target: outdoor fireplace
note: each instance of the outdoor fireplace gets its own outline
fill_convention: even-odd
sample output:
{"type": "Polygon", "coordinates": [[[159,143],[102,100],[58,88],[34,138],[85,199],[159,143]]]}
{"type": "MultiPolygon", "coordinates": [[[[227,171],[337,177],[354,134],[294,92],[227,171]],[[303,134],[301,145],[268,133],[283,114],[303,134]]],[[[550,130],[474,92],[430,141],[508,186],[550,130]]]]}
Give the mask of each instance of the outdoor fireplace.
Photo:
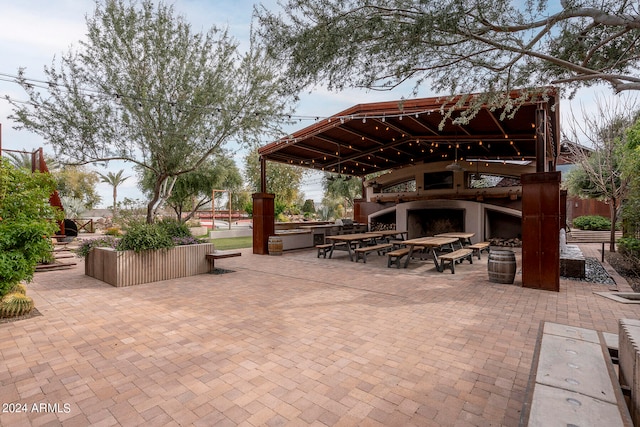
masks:
{"type": "Polygon", "coordinates": [[[435,235],[441,233],[457,231],[465,231],[465,209],[444,209],[436,208],[434,209],[416,209],[407,211],[407,227],[409,238],[414,238],[418,237],[435,235]]]}

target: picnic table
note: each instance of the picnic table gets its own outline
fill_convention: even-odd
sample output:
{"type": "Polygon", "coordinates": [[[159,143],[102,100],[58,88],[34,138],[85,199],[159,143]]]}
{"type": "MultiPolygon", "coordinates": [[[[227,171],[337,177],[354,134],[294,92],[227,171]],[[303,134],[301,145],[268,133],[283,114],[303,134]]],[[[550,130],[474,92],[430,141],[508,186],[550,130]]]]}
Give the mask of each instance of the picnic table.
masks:
{"type": "Polygon", "coordinates": [[[448,248],[451,252],[455,251],[453,244],[460,241],[458,237],[442,237],[435,236],[431,237],[423,237],[405,240],[401,243],[409,247],[409,252],[403,268],[407,268],[415,247],[418,246],[423,247],[428,251],[432,252],[435,264],[437,269],[440,270],[440,264],[438,258],[438,252],[448,248]]]}
{"type": "Polygon", "coordinates": [[[350,260],[354,262],[353,253],[354,246],[361,246],[364,241],[373,239],[374,240],[383,237],[383,234],[376,232],[369,232],[367,233],[357,233],[338,235],[326,236],[327,240],[331,241],[332,245],[329,256],[331,258],[334,250],[338,249],[342,250],[346,249],[348,251],[350,260]],[[339,243],[347,243],[342,245],[339,243]]]}
{"type": "Polygon", "coordinates": [[[381,231],[376,231],[373,233],[380,234],[381,234],[384,239],[387,240],[391,238],[398,238],[401,240],[405,240],[408,236],[408,232],[406,231],[390,230],[379,230],[381,231]]]}
{"type": "Polygon", "coordinates": [[[459,239],[461,246],[461,248],[465,246],[466,245],[472,245],[471,238],[476,235],[474,234],[476,233],[466,232],[449,232],[445,233],[442,233],[434,235],[436,237],[454,237],[459,239]]]}

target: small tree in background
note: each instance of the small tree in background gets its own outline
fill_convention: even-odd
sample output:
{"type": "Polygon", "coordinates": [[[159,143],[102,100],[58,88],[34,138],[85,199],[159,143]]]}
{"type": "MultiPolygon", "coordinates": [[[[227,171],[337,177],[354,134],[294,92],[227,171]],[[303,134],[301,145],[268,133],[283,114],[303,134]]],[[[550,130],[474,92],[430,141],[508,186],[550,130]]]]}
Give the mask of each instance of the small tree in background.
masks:
{"type": "MultiPolygon", "coordinates": [[[[196,170],[179,176],[175,182],[171,195],[165,202],[174,212],[178,221],[185,222],[192,218],[197,211],[212,202],[212,189],[236,190],[242,186],[242,177],[233,159],[226,152],[218,152],[210,157],[196,170]]],[[[141,183],[142,188],[148,192],[152,191],[153,180],[151,176],[145,175],[141,183]]]]}
{"type": "Polygon", "coordinates": [[[353,213],[354,199],[362,197],[362,181],[357,178],[338,176],[333,176],[327,173],[323,180],[323,187],[325,195],[322,203],[328,206],[335,205],[335,210],[343,215],[348,212],[353,213]]]}
{"type": "Polygon", "coordinates": [[[117,208],[117,187],[121,185],[130,176],[123,177],[124,170],[120,169],[117,173],[109,172],[105,175],[100,173],[97,174],[100,176],[102,182],[106,183],[112,186],[113,190],[113,203],[112,207],[113,211],[113,217],[116,218],[117,208]]]}
{"type": "MultiPolygon", "coordinates": [[[[308,170],[301,167],[285,164],[273,162],[268,162],[266,170],[267,184],[267,192],[275,194],[276,216],[279,210],[283,212],[294,207],[300,197],[302,181],[308,170]]],[[[260,188],[260,167],[259,156],[256,149],[245,156],[245,177],[248,185],[253,192],[258,192],[260,188]]]]}
{"type": "Polygon", "coordinates": [[[566,180],[569,193],[585,198],[592,198],[604,201],[609,205],[611,222],[610,251],[615,253],[615,230],[619,210],[628,193],[630,178],[623,174],[623,169],[627,131],[635,121],[638,115],[635,98],[627,97],[608,101],[598,98],[596,103],[597,107],[596,112],[582,110],[582,120],[577,120],[574,116],[563,138],[573,141],[586,140],[586,144],[592,150],[586,150],[578,144],[568,144],[573,160],[578,167],[570,171],[566,180]]]}

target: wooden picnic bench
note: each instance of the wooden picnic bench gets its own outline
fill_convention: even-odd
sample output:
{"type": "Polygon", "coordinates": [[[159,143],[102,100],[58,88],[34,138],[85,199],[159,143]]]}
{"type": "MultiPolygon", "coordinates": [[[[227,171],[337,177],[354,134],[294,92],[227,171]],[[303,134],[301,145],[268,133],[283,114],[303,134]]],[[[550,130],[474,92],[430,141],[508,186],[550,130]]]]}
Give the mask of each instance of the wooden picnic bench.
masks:
{"type": "Polygon", "coordinates": [[[586,426],[629,427],[633,425],[620,382],[613,365],[617,364],[618,336],[593,330],[542,321],[538,332],[525,400],[521,413],[519,427],[546,427],[551,425],[574,426],[586,426]]]}
{"type": "Polygon", "coordinates": [[[473,258],[472,260],[473,250],[471,249],[466,248],[462,249],[459,249],[455,251],[441,254],[439,257],[440,262],[438,266],[438,271],[443,272],[445,268],[449,268],[452,274],[456,273],[455,272],[455,264],[462,261],[467,260],[473,265],[473,258]]]}
{"type": "Polygon", "coordinates": [[[394,265],[398,268],[400,268],[403,256],[408,256],[410,252],[413,252],[412,254],[418,252],[422,253],[425,247],[414,245],[412,251],[410,247],[400,246],[403,242],[401,241],[392,242],[395,248],[390,251],[386,252],[388,259],[388,266],[389,268],[394,265]]]}
{"type": "Polygon", "coordinates": [[[403,257],[408,255],[410,251],[410,247],[401,247],[388,252],[386,254],[388,258],[388,268],[395,264],[397,268],[400,268],[401,261],[403,257]]]}
{"type": "Polygon", "coordinates": [[[227,251],[217,250],[211,253],[205,255],[207,260],[210,264],[210,272],[215,272],[215,261],[219,259],[234,257],[241,256],[241,252],[237,251],[229,250],[227,251]]]}
{"type": "Polygon", "coordinates": [[[358,262],[361,256],[365,264],[366,262],[366,255],[372,252],[377,252],[379,256],[388,251],[394,245],[387,243],[383,244],[379,244],[370,246],[365,246],[354,249],[355,254],[356,256],[355,261],[358,262]]]}
{"type": "Polygon", "coordinates": [[[468,246],[465,248],[472,249],[475,256],[480,260],[481,258],[481,253],[484,249],[488,254],[490,251],[490,242],[477,242],[479,243],[472,244],[468,246]]]}

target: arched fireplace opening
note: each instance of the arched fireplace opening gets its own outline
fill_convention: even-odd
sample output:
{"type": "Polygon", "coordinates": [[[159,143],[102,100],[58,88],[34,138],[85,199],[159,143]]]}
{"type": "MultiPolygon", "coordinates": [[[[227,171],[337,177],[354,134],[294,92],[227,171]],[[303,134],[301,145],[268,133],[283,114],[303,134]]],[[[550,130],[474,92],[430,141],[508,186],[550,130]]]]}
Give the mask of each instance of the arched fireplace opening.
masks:
{"type": "Polygon", "coordinates": [[[416,209],[407,211],[407,225],[409,238],[415,238],[425,236],[430,236],[441,233],[465,230],[465,209],[452,209],[416,209]]]}

